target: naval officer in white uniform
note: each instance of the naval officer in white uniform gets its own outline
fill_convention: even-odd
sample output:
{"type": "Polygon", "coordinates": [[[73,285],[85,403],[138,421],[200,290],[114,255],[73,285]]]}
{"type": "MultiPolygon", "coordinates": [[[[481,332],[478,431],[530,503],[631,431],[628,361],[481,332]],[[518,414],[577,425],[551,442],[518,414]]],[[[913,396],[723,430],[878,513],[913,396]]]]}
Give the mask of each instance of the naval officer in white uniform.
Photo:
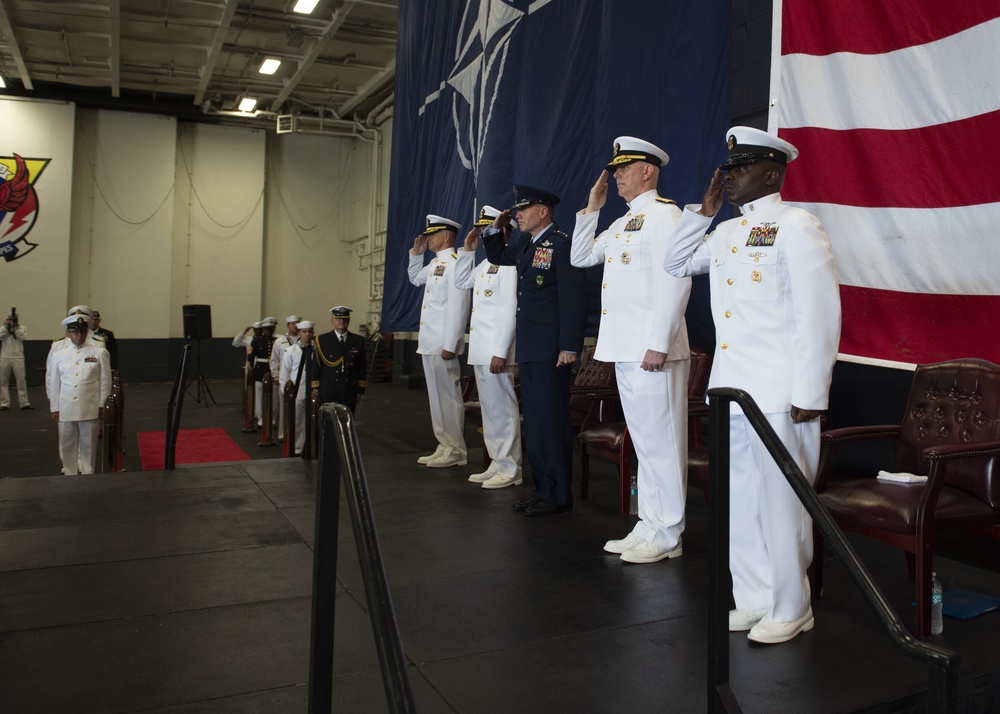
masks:
{"type": "MultiPolygon", "coordinates": [[[[49,386],[50,373],[53,357],[55,353],[72,345],[73,344],[68,334],[62,338],[53,341],[46,359],[46,375],[45,379],[46,387],[46,394],[47,398],[51,398],[49,386]]],[[[78,316],[83,315],[88,321],[88,331],[89,329],[89,322],[93,317],[93,311],[89,306],[83,305],[77,305],[70,308],[66,317],[78,316]]],[[[84,344],[97,347],[106,348],[103,338],[90,331],[89,330],[84,344]]]]}
{"type": "Polygon", "coordinates": [[[286,326],[286,333],[275,338],[270,358],[270,369],[275,387],[275,398],[279,406],[278,429],[279,441],[283,440],[285,419],[284,408],[284,400],[282,396],[282,388],[283,382],[280,378],[283,354],[298,341],[297,323],[301,322],[302,318],[297,315],[291,315],[285,318],[286,326]]]}
{"type": "Polygon", "coordinates": [[[60,455],[64,474],[93,473],[95,469],[101,410],[111,391],[110,355],[105,348],[87,341],[89,330],[87,317],[81,314],[65,318],[62,323],[71,345],[52,354],[48,388],[52,418],[58,425],[60,455]]]}
{"type": "Polygon", "coordinates": [[[485,259],[473,268],[480,230],[490,225],[500,214],[499,210],[485,205],[458,253],[455,280],[457,287],[472,290],[472,312],[470,329],[468,362],[474,369],[482,413],[484,441],[492,461],[486,471],[471,475],[468,480],[482,485],[483,489],[496,489],[522,484],[520,416],[513,375],[517,297],[517,272],[515,266],[495,266],[485,259]]]}
{"type": "Polygon", "coordinates": [[[663,258],[681,213],[673,201],[659,197],[656,190],[660,169],[670,158],[655,144],[625,135],[615,140],[612,159],[591,189],[586,208],[578,213],[572,240],[571,263],[579,268],[603,264],[601,321],[594,359],[615,363],[617,382],[627,426],[635,447],[638,464],[638,523],[624,539],[607,541],[604,549],[631,563],[648,563],[681,556],[685,516],[687,448],[687,400],[690,352],[684,315],[691,289],[691,278],[675,278],[662,270],[663,258]],[[595,238],[599,213],[607,198],[609,172],[614,176],[619,194],[628,204],[628,212],[595,238]]]}
{"type": "Polygon", "coordinates": [[[283,351],[278,376],[279,393],[283,394],[286,383],[290,382],[294,385],[297,379],[299,386],[295,396],[294,437],[294,445],[293,454],[297,456],[301,454],[304,445],[306,417],[305,413],[308,395],[310,391],[304,366],[300,375],[300,366],[304,350],[313,340],[315,324],[311,321],[300,321],[295,324],[295,341],[283,351]]]}
{"type": "Polygon", "coordinates": [[[416,237],[409,253],[408,277],[411,283],[424,288],[417,351],[422,357],[433,429],[438,445],[434,453],[420,458],[418,462],[433,469],[467,464],[467,451],[464,436],[464,404],[460,382],[460,366],[458,358],[464,351],[466,326],[469,316],[470,290],[458,288],[453,279],[456,259],[455,240],[460,223],[432,214],[426,216],[425,231],[416,237]],[[429,248],[435,257],[424,266],[424,253],[429,248]]]}
{"type": "MultiPolygon", "coordinates": [[[[809,481],[814,479],[818,464],[821,412],[827,408],[833,368],[838,351],[841,317],[838,281],[830,243],[821,222],[809,212],[783,204],[780,192],[787,162],[796,159],[799,151],[788,142],[751,127],[732,127],[728,133],[729,160],[715,172],[701,206],[686,206],[663,265],[674,276],[709,273],[717,343],[709,387],[732,387],[748,391],[809,481]],[[722,204],[722,191],[742,215],[721,223],[712,234],[704,235],[722,204]]],[[[730,431],[730,478],[731,498],[730,559],[736,609],[729,613],[730,631],[749,631],[748,638],[761,643],[782,643],[814,627],[806,570],[812,558],[811,520],[738,406],[734,403],[730,431]]]]}

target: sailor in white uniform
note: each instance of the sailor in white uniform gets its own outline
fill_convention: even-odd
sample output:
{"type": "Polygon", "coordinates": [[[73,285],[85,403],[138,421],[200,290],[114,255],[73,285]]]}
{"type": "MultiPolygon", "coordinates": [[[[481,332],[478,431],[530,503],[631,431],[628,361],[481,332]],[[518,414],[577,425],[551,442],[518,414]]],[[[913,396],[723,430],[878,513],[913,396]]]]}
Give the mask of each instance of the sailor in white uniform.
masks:
{"type": "MultiPolygon", "coordinates": [[[[788,142],[751,127],[732,127],[728,133],[729,158],[714,174],[701,206],[686,206],[664,261],[665,270],[678,277],[708,272],[717,342],[709,387],[731,387],[748,391],[809,481],[813,481],[818,466],[821,412],[827,408],[832,372],[838,351],[841,314],[838,281],[830,242],[820,221],[810,213],[783,203],[780,193],[787,163],[798,157],[798,150],[788,142]],[[720,223],[714,233],[704,235],[722,204],[722,192],[743,215],[720,223]]],[[[730,560],[736,609],[729,612],[730,631],[748,631],[749,639],[764,643],[782,643],[814,627],[806,570],[812,558],[812,522],[765,447],[737,405],[733,404],[730,431],[730,560]]]]}
{"type": "Polygon", "coordinates": [[[631,563],[648,563],[681,556],[685,514],[687,455],[687,400],[690,353],[684,316],[691,288],[691,278],[676,278],[662,271],[663,258],[681,212],[672,201],[659,197],[656,188],[661,167],[669,161],[668,155],[652,143],[625,135],[615,140],[613,157],[591,189],[587,207],[578,213],[572,241],[571,263],[579,268],[603,264],[601,324],[594,359],[615,363],[617,382],[627,426],[635,447],[638,464],[638,523],[624,539],[607,541],[604,549],[631,563]],[[627,201],[629,211],[595,238],[599,213],[607,198],[609,172],[615,177],[619,195],[627,201]]]}
{"type": "Polygon", "coordinates": [[[297,315],[286,316],[286,333],[276,337],[272,347],[270,362],[270,370],[275,383],[276,397],[279,407],[278,427],[279,441],[283,440],[285,424],[284,419],[284,401],[281,396],[283,382],[279,380],[283,354],[298,341],[297,323],[303,320],[297,315]]]}
{"type": "Polygon", "coordinates": [[[308,321],[299,321],[296,325],[296,341],[283,351],[279,373],[278,382],[283,393],[285,384],[290,381],[294,384],[298,380],[299,386],[295,399],[295,417],[294,421],[295,431],[295,442],[294,455],[301,455],[304,443],[306,418],[305,413],[309,391],[307,376],[304,367],[300,378],[299,371],[304,348],[312,342],[314,333],[315,323],[308,321]]]}
{"type": "Polygon", "coordinates": [[[458,253],[455,280],[457,288],[472,290],[472,313],[469,334],[468,365],[473,365],[482,413],[484,442],[492,461],[485,472],[471,475],[468,480],[482,485],[483,489],[495,489],[522,484],[520,416],[514,381],[515,322],[517,305],[517,266],[495,266],[485,259],[472,269],[480,230],[490,225],[501,211],[485,205],[458,253]]]}
{"type": "Polygon", "coordinates": [[[464,405],[460,383],[460,366],[458,358],[464,351],[466,326],[469,316],[470,290],[458,288],[453,279],[456,259],[455,240],[460,223],[432,214],[426,216],[425,231],[415,238],[413,247],[409,252],[408,276],[411,283],[424,288],[417,351],[421,355],[428,394],[433,429],[438,445],[434,453],[420,458],[418,462],[433,469],[467,464],[467,451],[464,436],[464,405]],[[424,252],[429,248],[435,257],[424,266],[424,252]]]}
{"type": "MultiPolygon", "coordinates": [[[[49,378],[52,359],[54,354],[58,351],[73,345],[68,334],[62,338],[53,341],[46,359],[46,394],[47,398],[51,398],[49,391],[49,378]]],[[[66,317],[79,316],[81,315],[87,318],[88,322],[93,319],[93,311],[89,306],[83,305],[77,305],[70,308],[66,317]]],[[[86,344],[97,347],[106,348],[104,341],[100,336],[96,335],[88,329],[86,340],[86,344]]]]}
{"type": "Polygon", "coordinates": [[[50,411],[59,428],[59,450],[64,474],[93,473],[95,469],[101,410],[111,391],[110,355],[105,348],[87,342],[89,320],[83,315],[74,315],[63,320],[71,346],[53,353],[49,378],[50,411]]]}

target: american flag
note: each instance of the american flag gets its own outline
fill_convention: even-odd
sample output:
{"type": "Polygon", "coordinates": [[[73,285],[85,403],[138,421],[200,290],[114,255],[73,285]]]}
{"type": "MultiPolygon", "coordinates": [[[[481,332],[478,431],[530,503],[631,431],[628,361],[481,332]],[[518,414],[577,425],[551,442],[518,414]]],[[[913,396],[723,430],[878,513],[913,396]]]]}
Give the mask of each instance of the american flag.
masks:
{"type": "Polygon", "coordinates": [[[1000,162],[1000,0],[775,0],[770,129],[800,148],[802,156],[790,165],[782,196],[821,218],[833,244],[840,280],[843,311],[842,359],[902,366],[962,357],[980,357],[1000,363],[1000,181],[994,173],[1000,162]]]}

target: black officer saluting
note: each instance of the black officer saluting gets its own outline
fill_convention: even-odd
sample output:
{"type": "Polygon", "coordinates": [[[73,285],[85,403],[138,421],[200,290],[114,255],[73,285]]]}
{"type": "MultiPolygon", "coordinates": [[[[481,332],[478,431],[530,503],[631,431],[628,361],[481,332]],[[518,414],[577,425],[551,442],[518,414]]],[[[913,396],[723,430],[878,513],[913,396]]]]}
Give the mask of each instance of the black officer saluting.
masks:
{"type": "Polygon", "coordinates": [[[354,413],[359,397],[364,394],[366,383],[366,359],[365,340],[360,335],[348,331],[352,309],[345,306],[338,306],[331,309],[333,331],[321,335],[316,341],[316,367],[319,377],[318,384],[321,403],[334,402],[346,405],[354,413]]]}

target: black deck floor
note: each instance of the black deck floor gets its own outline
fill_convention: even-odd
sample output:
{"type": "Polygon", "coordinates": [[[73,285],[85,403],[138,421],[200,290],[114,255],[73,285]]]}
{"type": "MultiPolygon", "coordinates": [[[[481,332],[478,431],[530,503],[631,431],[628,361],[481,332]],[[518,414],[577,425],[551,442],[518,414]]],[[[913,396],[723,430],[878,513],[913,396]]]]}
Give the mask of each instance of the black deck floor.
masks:
{"type": "MultiPolygon", "coordinates": [[[[255,446],[257,436],[239,434],[238,384],[212,382],[217,405],[186,404],[182,427],[223,426],[255,460],[230,464],[181,467],[173,472],[140,472],[133,432],[164,427],[168,384],[127,385],[128,472],[113,475],[59,477],[54,425],[48,420],[40,387],[30,391],[36,411],[0,414],[0,712],[232,712],[281,713],[306,711],[315,477],[315,465],[255,446]]],[[[476,714],[499,712],[697,712],[706,710],[707,511],[700,491],[689,494],[684,557],[651,565],[626,565],[601,550],[605,539],[625,536],[632,522],[617,515],[615,476],[610,466],[595,465],[589,502],[578,501],[572,514],[530,519],[509,509],[529,486],[487,492],[464,480],[480,465],[475,457],[467,467],[428,471],[414,461],[434,446],[423,392],[372,384],[360,415],[359,431],[385,563],[419,711],[476,714]]],[[[817,628],[784,645],[756,647],[739,634],[730,635],[732,687],[745,712],[916,711],[902,701],[927,690],[927,673],[893,646],[837,564],[828,563],[826,594],[813,602],[817,628]]],[[[387,712],[350,522],[341,521],[336,614],[335,711],[387,712]]],[[[931,640],[960,652],[965,711],[998,711],[998,697],[987,693],[1000,671],[1000,612],[963,622],[946,618],[944,634],[931,640]]],[[[945,586],[1000,596],[996,542],[962,536],[942,542],[935,566],[945,586]]],[[[853,541],[894,607],[912,627],[912,586],[900,553],[858,538],[853,541]]],[[[469,430],[470,452],[478,457],[477,436],[469,430]]]]}

